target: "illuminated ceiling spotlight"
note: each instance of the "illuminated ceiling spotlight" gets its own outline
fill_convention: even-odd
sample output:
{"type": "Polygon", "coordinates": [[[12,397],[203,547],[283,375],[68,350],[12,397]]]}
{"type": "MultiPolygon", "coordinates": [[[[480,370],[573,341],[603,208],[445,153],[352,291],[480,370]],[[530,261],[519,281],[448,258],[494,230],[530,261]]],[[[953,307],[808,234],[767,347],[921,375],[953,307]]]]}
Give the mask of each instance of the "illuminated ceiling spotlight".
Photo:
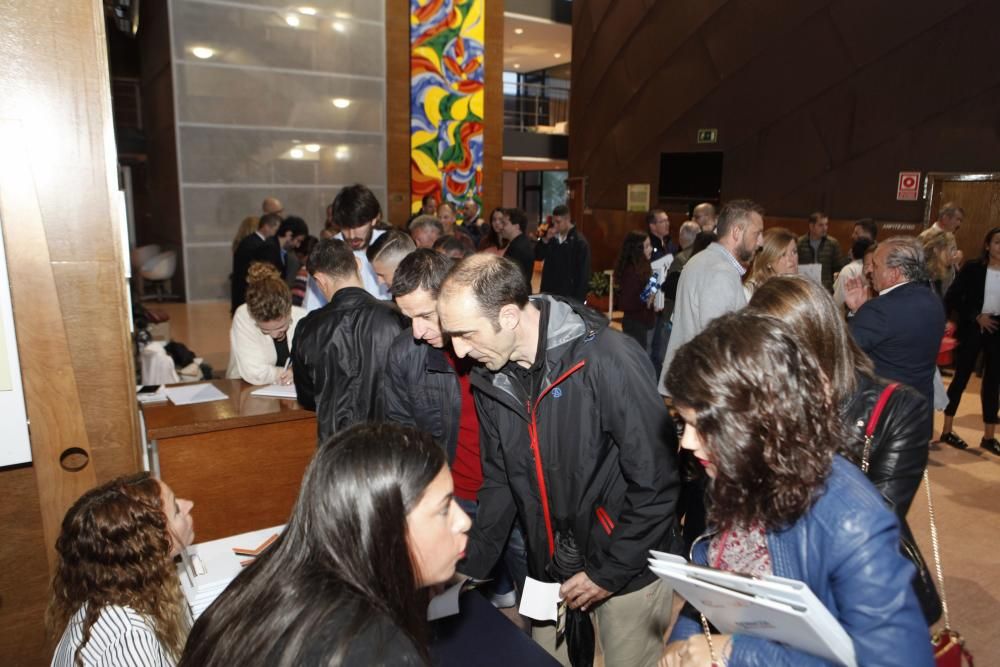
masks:
{"type": "Polygon", "coordinates": [[[344,98],[333,98],[332,103],[336,108],[341,109],[345,109],[349,107],[351,103],[351,100],[344,98]]]}
{"type": "Polygon", "coordinates": [[[298,148],[292,148],[289,153],[292,158],[297,159],[301,159],[304,157],[304,153],[302,149],[298,148]]]}
{"type": "Polygon", "coordinates": [[[349,146],[345,145],[341,145],[336,147],[334,155],[335,159],[342,161],[350,159],[350,150],[349,146]]]}
{"type": "Polygon", "coordinates": [[[562,57],[562,54],[557,52],[553,54],[554,58],[558,59],[562,57]]]}
{"type": "Polygon", "coordinates": [[[322,147],[318,144],[315,143],[305,144],[305,149],[311,153],[317,153],[322,147]]]}
{"type": "Polygon", "coordinates": [[[315,16],[317,13],[317,9],[313,7],[309,6],[305,6],[297,8],[300,14],[311,16],[315,16]]]}
{"type": "Polygon", "coordinates": [[[301,20],[299,16],[295,14],[289,14],[285,16],[285,22],[290,26],[296,28],[300,26],[301,20]]]}
{"type": "Polygon", "coordinates": [[[346,32],[346,24],[341,21],[334,21],[332,24],[332,28],[337,32],[342,33],[346,32]]]}
{"type": "Polygon", "coordinates": [[[514,65],[513,63],[513,68],[516,69],[520,69],[521,65],[519,63],[515,63],[514,65]]]}
{"type": "Polygon", "coordinates": [[[514,32],[517,35],[521,35],[524,33],[524,29],[522,28],[516,28],[515,27],[514,32]]]}
{"type": "Polygon", "coordinates": [[[191,49],[191,53],[196,57],[200,59],[208,59],[212,58],[215,54],[215,50],[211,48],[203,46],[196,46],[191,49]]]}
{"type": "Polygon", "coordinates": [[[335,18],[344,19],[348,19],[352,18],[352,14],[345,12],[341,11],[337,11],[333,13],[335,18]]]}

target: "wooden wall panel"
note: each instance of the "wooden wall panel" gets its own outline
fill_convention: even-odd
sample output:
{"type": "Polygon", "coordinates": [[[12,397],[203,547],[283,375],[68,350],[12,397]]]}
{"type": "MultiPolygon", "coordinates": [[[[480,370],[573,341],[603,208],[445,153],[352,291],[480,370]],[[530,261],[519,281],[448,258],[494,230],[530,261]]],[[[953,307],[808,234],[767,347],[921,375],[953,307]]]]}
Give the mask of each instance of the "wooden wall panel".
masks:
{"type": "Polygon", "coordinates": [[[570,155],[570,176],[587,177],[589,204],[596,210],[622,208],[627,183],[650,183],[656,192],[660,153],[719,149],[725,156],[721,198],[751,197],[777,216],[804,216],[819,207],[844,220],[861,217],[918,222],[924,204],[895,201],[895,176],[903,170],[973,172],[994,171],[1000,143],[995,121],[1000,109],[1000,69],[996,68],[991,30],[1000,22],[1000,5],[989,0],[962,0],[954,3],[914,0],[902,14],[888,4],[849,0],[780,0],[773,2],[674,0],[640,3],[575,0],[570,155]],[[695,142],[698,127],[719,128],[719,144],[707,146],[695,142]]]}
{"type": "Polygon", "coordinates": [[[47,664],[50,653],[42,631],[43,612],[47,602],[49,570],[54,561],[53,543],[66,508],[92,484],[138,467],[136,416],[131,386],[134,382],[118,224],[112,202],[117,183],[103,9],[98,0],[53,6],[9,0],[0,0],[6,35],[0,42],[0,81],[8,101],[1,113],[0,206],[28,416],[31,420],[33,464],[0,470],[0,532],[5,538],[0,561],[0,665],[47,664]],[[90,453],[89,464],[76,474],[59,467],[58,454],[71,445],[90,453]]]}
{"type": "MultiPolygon", "coordinates": [[[[385,18],[386,28],[386,102],[388,221],[400,226],[409,218],[410,176],[410,87],[409,52],[409,17],[408,2],[386,0],[385,18]]],[[[485,46],[486,71],[483,185],[483,210],[487,211],[502,205],[503,107],[502,82],[503,60],[503,0],[485,0],[486,41],[485,46]]]]}

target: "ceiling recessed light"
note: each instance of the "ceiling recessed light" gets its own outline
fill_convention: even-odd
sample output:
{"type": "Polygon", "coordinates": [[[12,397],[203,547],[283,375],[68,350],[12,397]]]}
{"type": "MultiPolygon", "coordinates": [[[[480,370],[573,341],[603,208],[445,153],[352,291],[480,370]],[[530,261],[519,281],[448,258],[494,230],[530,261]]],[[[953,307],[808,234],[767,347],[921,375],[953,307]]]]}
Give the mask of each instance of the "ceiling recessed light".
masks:
{"type": "Polygon", "coordinates": [[[335,18],[345,19],[349,19],[353,16],[350,13],[341,11],[337,11],[333,14],[335,18]]]}
{"type": "Polygon", "coordinates": [[[519,63],[515,63],[513,66],[514,69],[520,69],[521,65],[519,63]]]}
{"type": "Polygon", "coordinates": [[[524,29],[522,28],[516,28],[515,27],[514,32],[517,35],[521,35],[524,33],[524,29]]]}
{"type": "Polygon", "coordinates": [[[299,27],[301,21],[299,16],[294,14],[289,14],[284,18],[287,24],[292,27],[299,27]]]}
{"type": "Polygon", "coordinates": [[[304,153],[300,148],[295,148],[290,151],[290,156],[295,159],[300,159],[304,157],[304,153]]]}
{"type": "Polygon", "coordinates": [[[310,144],[306,144],[305,146],[306,150],[312,153],[315,153],[319,151],[321,147],[319,144],[312,143],[310,144]]]}
{"type": "Polygon", "coordinates": [[[349,107],[351,103],[350,99],[344,98],[333,98],[332,103],[336,108],[341,109],[345,109],[349,107]]]}
{"type": "Polygon", "coordinates": [[[308,6],[298,7],[298,11],[302,14],[312,16],[316,15],[317,9],[313,7],[308,6]]]}
{"type": "Polygon", "coordinates": [[[349,159],[350,155],[350,148],[345,145],[339,145],[335,150],[334,156],[336,160],[341,160],[341,161],[349,159]]]}
{"type": "Polygon", "coordinates": [[[191,49],[192,54],[196,57],[200,59],[207,59],[212,58],[215,54],[214,49],[208,47],[198,46],[191,49]]]}
{"type": "Polygon", "coordinates": [[[342,33],[346,31],[346,26],[343,22],[339,21],[333,21],[332,26],[333,30],[342,33]]]}
{"type": "Polygon", "coordinates": [[[558,59],[562,57],[562,54],[560,53],[555,53],[553,54],[554,58],[558,59]]]}

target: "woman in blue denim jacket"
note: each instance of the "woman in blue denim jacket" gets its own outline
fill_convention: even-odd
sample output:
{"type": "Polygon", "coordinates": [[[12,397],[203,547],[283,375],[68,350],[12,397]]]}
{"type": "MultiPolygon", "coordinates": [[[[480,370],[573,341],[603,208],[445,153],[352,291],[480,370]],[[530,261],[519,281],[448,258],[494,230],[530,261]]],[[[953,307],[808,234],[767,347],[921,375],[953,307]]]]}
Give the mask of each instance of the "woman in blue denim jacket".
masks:
{"type": "MultiPolygon", "coordinates": [[[[899,554],[899,522],[861,471],[835,453],[844,436],[830,388],[815,357],[797,342],[791,329],[773,317],[745,312],[720,317],[678,352],[668,372],[667,384],[686,425],[680,446],[693,452],[710,476],[708,519],[713,529],[693,544],[692,561],[719,569],[754,575],[771,574],[803,581],[838,620],[852,640],[858,665],[929,667],[934,664],[927,627],[910,584],[915,568],[899,554]]],[[[776,642],[742,634],[705,636],[698,612],[687,604],[674,628],[660,664],[667,667],[714,664],[736,666],[825,665],[827,661],[776,642]]]]}

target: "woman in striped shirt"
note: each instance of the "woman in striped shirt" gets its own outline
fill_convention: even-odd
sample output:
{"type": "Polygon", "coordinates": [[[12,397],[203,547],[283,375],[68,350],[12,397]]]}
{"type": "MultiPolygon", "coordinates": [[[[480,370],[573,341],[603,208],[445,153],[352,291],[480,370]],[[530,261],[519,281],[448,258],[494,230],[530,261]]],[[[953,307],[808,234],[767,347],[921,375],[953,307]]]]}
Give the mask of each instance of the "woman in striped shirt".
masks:
{"type": "Polygon", "coordinates": [[[176,498],[169,486],[145,473],[117,478],[84,494],[67,512],[56,546],[59,560],[46,620],[51,633],[63,632],[50,665],[54,667],[129,666],[174,665],[181,654],[189,627],[180,586],[173,558],[193,542],[192,501],[176,498]]]}

